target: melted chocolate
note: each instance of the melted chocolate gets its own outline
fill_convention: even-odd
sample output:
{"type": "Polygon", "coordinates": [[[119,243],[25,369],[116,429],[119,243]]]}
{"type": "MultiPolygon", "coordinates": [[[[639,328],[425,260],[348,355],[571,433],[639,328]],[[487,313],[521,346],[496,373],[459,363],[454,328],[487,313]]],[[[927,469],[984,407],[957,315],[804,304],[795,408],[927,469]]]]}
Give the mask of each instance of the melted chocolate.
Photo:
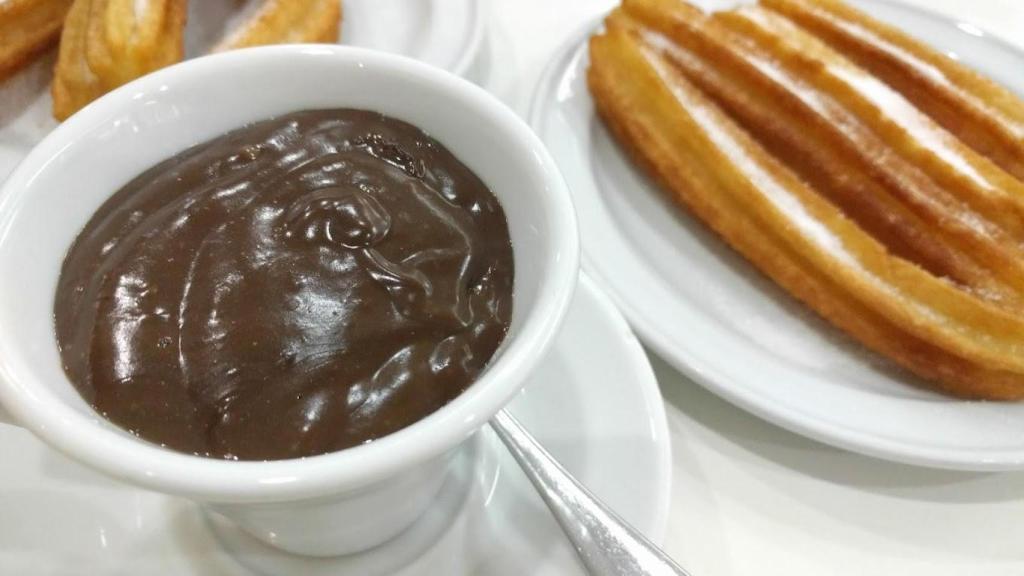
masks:
{"type": "Polygon", "coordinates": [[[66,256],[55,301],[56,330],[65,370],[84,398],[108,419],[146,440],[185,452],[221,458],[257,460],[310,456],[361,444],[403,428],[445,405],[469,386],[486,365],[506,334],[512,309],[513,258],[506,220],[498,201],[477,176],[437,142],[412,125],[371,112],[341,109],[301,112],[247,126],[186,151],[144,172],[111,197],[90,220],[66,256]]]}

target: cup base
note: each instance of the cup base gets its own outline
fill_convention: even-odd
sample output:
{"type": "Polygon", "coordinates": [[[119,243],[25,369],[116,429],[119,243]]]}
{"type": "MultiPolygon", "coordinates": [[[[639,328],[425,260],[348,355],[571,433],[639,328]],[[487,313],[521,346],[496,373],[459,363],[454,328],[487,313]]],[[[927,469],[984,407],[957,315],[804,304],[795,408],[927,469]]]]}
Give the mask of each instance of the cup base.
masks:
{"type": "Polygon", "coordinates": [[[219,543],[237,561],[251,571],[262,576],[291,576],[297,574],[308,576],[382,576],[391,574],[414,561],[436,544],[464,507],[474,478],[480,474],[496,474],[496,470],[481,470],[481,467],[496,467],[496,462],[482,462],[482,435],[477,434],[459,451],[451,465],[450,471],[433,503],[415,523],[391,540],[369,550],[348,555],[332,557],[315,557],[292,554],[269,545],[249,534],[221,515],[204,507],[207,522],[219,543]]]}

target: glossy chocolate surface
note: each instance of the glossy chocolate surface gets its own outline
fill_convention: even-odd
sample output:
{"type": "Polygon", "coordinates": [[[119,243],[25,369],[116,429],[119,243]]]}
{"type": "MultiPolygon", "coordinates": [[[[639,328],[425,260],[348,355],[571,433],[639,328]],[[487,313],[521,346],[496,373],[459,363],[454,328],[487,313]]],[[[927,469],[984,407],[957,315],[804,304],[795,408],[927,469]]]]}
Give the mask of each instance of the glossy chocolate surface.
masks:
{"type": "Polygon", "coordinates": [[[97,211],[73,245],[63,267],[55,305],[57,335],[66,372],[87,401],[108,419],[142,438],[184,452],[230,459],[277,459],[320,454],[371,441],[422,419],[463,392],[485,367],[505,335],[512,315],[513,251],[503,210],[485,184],[439,143],[407,123],[368,111],[336,109],[300,112],[247,126],[188,150],[146,171],[122,188],[97,211]]]}

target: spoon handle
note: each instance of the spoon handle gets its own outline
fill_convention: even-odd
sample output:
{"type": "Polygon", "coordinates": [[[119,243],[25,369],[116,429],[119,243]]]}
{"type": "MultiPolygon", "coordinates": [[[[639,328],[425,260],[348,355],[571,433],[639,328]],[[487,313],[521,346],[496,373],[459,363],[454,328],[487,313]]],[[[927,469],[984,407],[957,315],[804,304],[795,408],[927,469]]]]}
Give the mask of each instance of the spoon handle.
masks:
{"type": "Polygon", "coordinates": [[[661,550],[606,506],[577,481],[506,411],[502,409],[489,424],[509,450],[540,494],[571,541],[590,576],[690,576],[661,550]]]}

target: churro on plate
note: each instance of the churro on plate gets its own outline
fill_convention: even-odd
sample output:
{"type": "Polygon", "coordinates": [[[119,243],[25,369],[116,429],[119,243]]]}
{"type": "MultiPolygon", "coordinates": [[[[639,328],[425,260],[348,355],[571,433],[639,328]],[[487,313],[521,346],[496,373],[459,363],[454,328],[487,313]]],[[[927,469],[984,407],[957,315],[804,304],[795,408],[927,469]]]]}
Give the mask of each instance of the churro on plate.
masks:
{"type": "Polygon", "coordinates": [[[784,15],[821,38],[862,67],[886,82],[947,129],[1019,179],[1024,179],[1024,102],[1009,90],[959,62],[915,39],[895,27],[885,24],[846,4],[835,0],[763,0],[762,5],[784,15]]]}
{"type": "Polygon", "coordinates": [[[184,28],[186,17],[186,0],[75,0],[69,12],[64,29],[52,88],[54,117],[62,120],[101,95],[142,75],[180,61],[183,57],[184,28]]]}
{"type": "Polygon", "coordinates": [[[72,0],[7,0],[0,3],[0,82],[29,63],[56,42],[72,0]]]}
{"type": "Polygon", "coordinates": [[[249,18],[213,50],[220,51],[259,45],[287,43],[324,43],[337,41],[342,14],[342,10],[340,0],[264,0],[255,6],[256,11],[249,18]]]}
{"type": "MultiPolygon", "coordinates": [[[[68,13],[52,87],[54,116],[61,121],[103,94],[142,75],[180,61],[184,55],[184,33],[186,22],[186,0],[75,0],[68,13]]],[[[214,50],[219,51],[265,44],[321,42],[335,42],[338,38],[341,15],[341,0],[262,0],[245,6],[242,21],[214,50]]]]}
{"type": "MultiPolygon", "coordinates": [[[[1024,292],[1024,252],[1013,235],[987,220],[961,200],[955,192],[929,177],[929,171],[898,153],[901,146],[917,147],[917,139],[882,138],[874,129],[878,117],[864,118],[833,91],[817,87],[801,68],[781,66],[779,58],[721,22],[727,15],[712,17],[687,4],[672,0],[625,0],[627,12],[645,26],[638,31],[664,54],[681,73],[730,113],[735,120],[767,146],[771,151],[896,255],[911,260],[935,274],[968,286],[994,302],[1019,306],[1024,292]]],[[[929,126],[930,120],[876,80],[854,71],[865,83],[898,103],[887,111],[904,115],[903,122],[918,126],[929,126]]]]}
{"type": "Polygon", "coordinates": [[[600,115],[629,154],[660,182],[671,200],[693,213],[764,273],[833,324],[947,392],[966,397],[1011,399],[1024,398],[1024,322],[1020,314],[1024,291],[1021,239],[1023,183],[934,121],[895,90],[783,16],[756,6],[708,15],[679,0],[627,0],[605,21],[605,31],[591,39],[588,83],[600,115]]]}

